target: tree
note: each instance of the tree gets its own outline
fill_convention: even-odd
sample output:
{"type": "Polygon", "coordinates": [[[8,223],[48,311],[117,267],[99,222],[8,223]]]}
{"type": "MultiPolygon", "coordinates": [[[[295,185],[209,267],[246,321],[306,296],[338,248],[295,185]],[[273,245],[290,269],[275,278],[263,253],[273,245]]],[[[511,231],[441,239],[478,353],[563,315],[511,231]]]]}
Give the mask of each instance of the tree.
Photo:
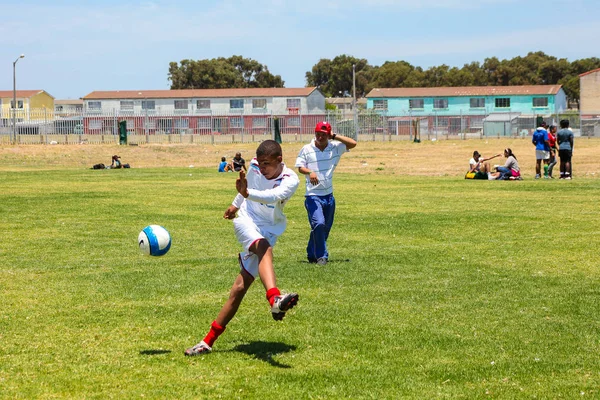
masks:
{"type": "Polygon", "coordinates": [[[168,78],[171,82],[171,89],[205,89],[228,88],[251,88],[284,87],[284,82],[279,75],[274,75],[270,73],[267,67],[254,60],[244,58],[240,56],[233,56],[229,58],[206,59],[194,61],[185,59],[178,64],[174,62],[170,62],[168,78]]]}
{"type": "Polygon", "coordinates": [[[358,98],[366,94],[366,86],[367,82],[364,78],[368,77],[368,72],[372,68],[365,59],[359,59],[352,56],[344,55],[339,55],[332,60],[326,59],[322,59],[313,67],[311,71],[306,72],[306,81],[308,86],[317,86],[326,97],[336,97],[352,95],[353,83],[353,65],[355,66],[356,80],[356,91],[358,98]],[[360,74],[362,79],[357,79],[360,74]]]}
{"type": "Polygon", "coordinates": [[[373,68],[372,79],[369,85],[374,88],[388,88],[403,87],[406,80],[411,73],[415,69],[409,62],[404,61],[391,62],[387,61],[380,67],[373,68]]]}

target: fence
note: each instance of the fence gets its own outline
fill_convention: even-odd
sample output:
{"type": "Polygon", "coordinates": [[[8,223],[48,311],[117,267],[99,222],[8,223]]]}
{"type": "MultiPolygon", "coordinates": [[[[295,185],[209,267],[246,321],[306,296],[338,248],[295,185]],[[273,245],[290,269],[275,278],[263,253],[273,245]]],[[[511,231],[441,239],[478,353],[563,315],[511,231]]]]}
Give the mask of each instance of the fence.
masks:
{"type": "Polygon", "coordinates": [[[126,121],[127,142],[131,144],[154,143],[194,143],[203,144],[256,142],[272,137],[277,123],[283,142],[305,142],[313,136],[316,123],[325,120],[329,122],[336,133],[356,138],[361,141],[427,140],[436,139],[458,139],[492,137],[524,137],[532,134],[541,117],[550,124],[558,125],[559,120],[569,119],[576,136],[600,136],[600,115],[581,115],[575,112],[565,114],[529,115],[518,113],[506,113],[451,115],[428,114],[415,116],[410,113],[391,114],[370,109],[357,111],[353,113],[338,111],[314,112],[303,114],[297,110],[286,114],[260,113],[245,114],[239,113],[189,112],[167,113],[147,110],[141,113],[113,110],[97,112],[66,113],[50,112],[45,109],[17,110],[13,126],[12,110],[4,110],[0,115],[0,143],[38,144],[61,143],[119,143],[119,122],[126,121]]]}

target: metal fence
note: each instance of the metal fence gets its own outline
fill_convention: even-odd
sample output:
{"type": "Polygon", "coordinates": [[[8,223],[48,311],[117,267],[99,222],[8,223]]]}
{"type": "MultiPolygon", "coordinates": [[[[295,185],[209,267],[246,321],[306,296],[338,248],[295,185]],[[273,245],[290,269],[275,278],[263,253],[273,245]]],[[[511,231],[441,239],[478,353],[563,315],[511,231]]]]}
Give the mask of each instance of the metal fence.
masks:
{"type": "Polygon", "coordinates": [[[314,135],[314,125],[323,120],[330,122],[335,132],[364,141],[376,141],[454,139],[493,137],[523,137],[531,135],[541,118],[551,125],[557,125],[561,119],[569,119],[576,136],[600,136],[600,115],[581,115],[577,112],[543,115],[527,115],[519,113],[465,114],[454,115],[398,113],[391,114],[384,111],[359,109],[354,112],[332,110],[302,114],[297,110],[289,110],[286,114],[260,113],[244,114],[240,113],[190,112],[185,111],[168,113],[149,110],[139,113],[116,110],[74,113],[60,113],[42,109],[17,110],[13,124],[12,110],[5,110],[0,113],[0,142],[25,144],[76,143],[119,143],[119,123],[125,121],[128,144],[155,143],[200,143],[204,144],[254,142],[272,138],[277,129],[285,142],[304,142],[314,135]]]}

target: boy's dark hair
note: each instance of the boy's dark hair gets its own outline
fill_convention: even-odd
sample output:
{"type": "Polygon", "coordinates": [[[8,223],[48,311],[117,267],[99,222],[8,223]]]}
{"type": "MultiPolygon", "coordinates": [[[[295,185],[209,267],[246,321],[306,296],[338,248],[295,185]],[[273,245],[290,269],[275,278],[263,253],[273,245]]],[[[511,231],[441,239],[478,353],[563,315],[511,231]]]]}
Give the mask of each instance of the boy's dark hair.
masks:
{"type": "Polygon", "coordinates": [[[221,159],[222,163],[224,161],[226,161],[226,157],[222,157],[221,159]]]}
{"type": "Polygon", "coordinates": [[[266,156],[275,158],[281,156],[282,156],[282,149],[279,143],[273,140],[264,140],[258,147],[256,151],[256,156],[258,157],[262,156],[266,156]]]}
{"type": "Polygon", "coordinates": [[[569,120],[564,119],[560,121],[560,127],[563,128],[568,128],[569,126],[569,120]]]}

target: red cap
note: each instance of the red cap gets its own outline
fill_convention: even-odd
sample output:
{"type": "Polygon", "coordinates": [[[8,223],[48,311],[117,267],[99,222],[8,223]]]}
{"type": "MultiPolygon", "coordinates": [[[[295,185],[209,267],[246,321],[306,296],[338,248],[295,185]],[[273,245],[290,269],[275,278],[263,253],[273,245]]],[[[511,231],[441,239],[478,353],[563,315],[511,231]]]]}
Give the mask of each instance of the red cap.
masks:
{"type": "Polygon", "coordinates": [[[320,132],[330,134],[331,132],[331,125],[327,122],[323,121],[318,123],[317,124],[315,128],[315,132],[320,132]]]}

